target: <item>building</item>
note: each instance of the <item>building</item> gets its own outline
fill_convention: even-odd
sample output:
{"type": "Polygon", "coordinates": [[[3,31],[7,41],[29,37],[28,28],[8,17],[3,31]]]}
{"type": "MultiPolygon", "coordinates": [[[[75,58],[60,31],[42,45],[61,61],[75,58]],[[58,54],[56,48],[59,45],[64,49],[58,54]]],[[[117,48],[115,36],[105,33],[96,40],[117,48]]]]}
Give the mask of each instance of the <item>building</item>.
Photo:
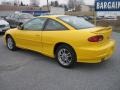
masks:
{"type": "Polygon", "coordinates": [[[85,4],[81,5],[80,6],[79,8],[81,9],[74,10],[76,9],[69,10],[65,12],[66,15],[70,15],[81,16],[94,16],[94,6],[88,5],[83,5],[85,4]]]}
{"type": "Polygon", "coordinates": [[[16,11],[30,10],[40,10],[41,8],[40,7],[26,6],[18,6],[4,5],[0,5],[0,16],[6,16],[11,14],[15,12],[16,11]]]}
{"type": "Polygon", "coordinates": [[[55,7],[51,6],[50,8],[50,12],[51,14],[60,15],[64,15],[65,13],[65,9],[62,7],[55,7]]]}
{"type": "MultiPolygon", "coordinates": [[[[65,13],[65,8],[63,7],[59,7],[49,6],[50,12],[50,14],[59,15],[64,15],[65,13]]],[[[47,11],[48,9],[48,7],[47,6],[43,6],[42,8],[41,6],[41,9],[47,11]]]]}
{"type": "Polygon", "coordinates": [[[86,5],[80,5],[81,7],[81,12],[87,12],[91,11],[91,10],[90,6],[86,5]]]}
{"type": "Polygon", "coordinates": [[[30,5],[33,6],[39,6],[40,1],[38,0],[30,0],[30,5]]]}

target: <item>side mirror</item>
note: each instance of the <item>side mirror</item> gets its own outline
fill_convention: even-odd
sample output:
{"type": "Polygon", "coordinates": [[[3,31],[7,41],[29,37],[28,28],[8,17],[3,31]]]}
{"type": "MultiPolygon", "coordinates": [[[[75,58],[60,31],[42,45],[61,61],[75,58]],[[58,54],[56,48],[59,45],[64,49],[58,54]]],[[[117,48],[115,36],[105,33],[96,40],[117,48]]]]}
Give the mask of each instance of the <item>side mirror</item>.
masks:
{"type": "Polygon", "coordinates": [[[23,30],[24,29],[23,24],[24,23],[19,23],[17,27],[19,30],[23,30]]]}

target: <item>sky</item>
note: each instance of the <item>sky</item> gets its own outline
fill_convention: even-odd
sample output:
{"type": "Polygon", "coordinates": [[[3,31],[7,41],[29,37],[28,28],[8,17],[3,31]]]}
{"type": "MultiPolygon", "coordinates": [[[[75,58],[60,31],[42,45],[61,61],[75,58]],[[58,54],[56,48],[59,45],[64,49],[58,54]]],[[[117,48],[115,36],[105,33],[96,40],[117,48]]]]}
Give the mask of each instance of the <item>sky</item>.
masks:
{"type": "MultiPolygon", "coordinates": [[[[94,0],[82,0],[86,3],[85,4],[89,5],[93,5],[94,4],[94,0]]],[[[47,0],[40,0],[40,5],[46,5],[47,0]]],[[[57,0],[60,4],[62,3],[66,3],[65,4],[69,1],[67,0],[57,0]]],[[[18,1],[23,1],[23,3],[28,4],[29,4],[29,0],[20,0],[18,1]]],[[[0,0],[0,2],[5,1],[14,1],[12,0],[0,0]]],[[[49,0],[49,2],[52,1],[56,1],[54,0],[49,0]]]]}

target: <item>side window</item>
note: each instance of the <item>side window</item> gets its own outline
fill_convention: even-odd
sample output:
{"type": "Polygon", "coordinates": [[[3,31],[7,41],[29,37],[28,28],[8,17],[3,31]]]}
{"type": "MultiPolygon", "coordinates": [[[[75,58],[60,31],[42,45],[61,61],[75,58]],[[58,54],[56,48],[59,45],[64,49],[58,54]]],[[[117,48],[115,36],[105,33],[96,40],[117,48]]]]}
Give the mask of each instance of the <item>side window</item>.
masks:
{"type": "Polygon", "coordinates": [[[49,19],[45,27],[45,31],[54,31],[63,30],[67,30],[67,28],[58,22],[54,20],[50,19],[49,19]]]}
{"type": "Polygon", "coordinates": [[[32,31],[37,30],[42,30],[45,22],[46,20],[46,18],[37,18],[32,20],[31,20],[25,24],[23,26],[25,31],[26,30],[34,30],[32,31]]]}

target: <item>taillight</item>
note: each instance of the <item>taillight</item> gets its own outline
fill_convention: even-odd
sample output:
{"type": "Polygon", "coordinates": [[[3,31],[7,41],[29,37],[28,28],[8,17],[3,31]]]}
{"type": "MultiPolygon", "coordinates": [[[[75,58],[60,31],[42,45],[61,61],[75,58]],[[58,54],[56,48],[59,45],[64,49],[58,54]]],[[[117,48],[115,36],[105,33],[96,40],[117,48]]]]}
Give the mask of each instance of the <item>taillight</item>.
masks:
{"type": "Polygon", "coordinates": [[[93,36],[89,38],[88,37],[88,41],[93,42],[98,42],[103,40],[104,39],[103,35],[95,35],[97,36],[93,36]]]}

